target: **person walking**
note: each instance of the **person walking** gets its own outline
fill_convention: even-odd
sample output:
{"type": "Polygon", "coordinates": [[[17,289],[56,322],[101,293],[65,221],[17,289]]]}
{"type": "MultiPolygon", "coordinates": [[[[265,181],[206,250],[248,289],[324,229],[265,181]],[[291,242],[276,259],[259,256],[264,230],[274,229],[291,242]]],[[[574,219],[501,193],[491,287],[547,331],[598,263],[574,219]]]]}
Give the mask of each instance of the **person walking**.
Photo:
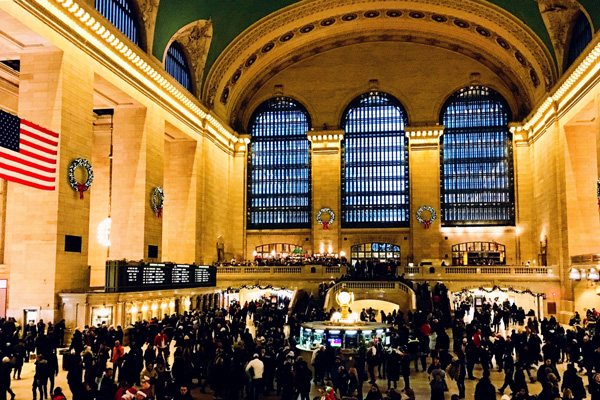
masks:
{"type": "Polygon", "coordinates": [[[260,395],[263,389],[263,381],[264,363],[259,359],[259,355],[255,353],[252,360],[246,365],[245,371],[249,374],[251,378],[250,389],[250,393],[248,397],[251,400],[258,400],[260,395]]]}

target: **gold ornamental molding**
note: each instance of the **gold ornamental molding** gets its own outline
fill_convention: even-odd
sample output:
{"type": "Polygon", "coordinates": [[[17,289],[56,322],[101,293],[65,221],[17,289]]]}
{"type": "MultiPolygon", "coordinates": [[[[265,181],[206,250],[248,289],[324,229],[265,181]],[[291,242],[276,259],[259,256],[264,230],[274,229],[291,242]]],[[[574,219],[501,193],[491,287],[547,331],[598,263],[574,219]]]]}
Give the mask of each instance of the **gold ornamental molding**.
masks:
{"type": "Polygon", "coordinates": [[[82,0],[16,0],[18,4],[86,52],[99,61],[109,65],[112,70],[127,81],[133,83],[129,77],[123,76],[128,73],[143,91],[163,104],[168,109],[182,117],[187,123],[208,133],[208,137],[220,146],[231,151],[238,139],[234,131],[222,123],[196,99],[188,95],[185,90],[159,64],[127,38],[94,9],[88,9],[88,5],[82,0]]]}

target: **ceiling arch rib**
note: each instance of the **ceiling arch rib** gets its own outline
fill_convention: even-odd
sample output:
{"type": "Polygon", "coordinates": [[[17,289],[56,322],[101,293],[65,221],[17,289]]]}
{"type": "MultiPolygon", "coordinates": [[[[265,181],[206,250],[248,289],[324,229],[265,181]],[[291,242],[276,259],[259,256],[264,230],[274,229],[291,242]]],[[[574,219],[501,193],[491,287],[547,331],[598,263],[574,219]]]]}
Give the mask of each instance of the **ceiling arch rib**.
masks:
{"type": "Polygon", "coordinates": [[[556,71],[551,55],[538,37],[513,16],[496,7],[473,0],[449,1],[441,5],[431,0],[391,1],[377,2],[357,0],[350,5],[341,6],[332,0],[304,2],[300,5],[293,5],[270,15],[249,28],[224,51],[209,72],[203,94],[204,101],[224,118],[229,120],[255,86],[264,80],[264,76],[286,67],[305,57],[318,53],[338,42],[341,46],[349,40],[397,40],[422,43],[444,47],[470,56],[491,68],[499,74],[519,99],[519,114],[528,111],[556,81],[556,71]],[[385,8],[375,8],[374,5],[385,5],[385,8]]]}

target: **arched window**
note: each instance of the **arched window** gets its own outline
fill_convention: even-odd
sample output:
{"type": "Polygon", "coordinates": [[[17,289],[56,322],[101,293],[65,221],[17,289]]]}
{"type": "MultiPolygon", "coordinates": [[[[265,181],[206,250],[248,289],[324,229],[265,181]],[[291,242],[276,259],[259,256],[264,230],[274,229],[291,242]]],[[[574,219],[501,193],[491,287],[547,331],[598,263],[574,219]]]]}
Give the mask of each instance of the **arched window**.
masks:
{"type": "Polygon", "coordinates": [[[510,111],[506,101],[496,92],[483,86],[472,86],[460,90],[451,96],[442,109],[441,122],[445,127],[441,140],[440,165],[441,189],[441,217],[443,226],[478,225],[484,226],[495,225],[514,225],[515,213],[514,208],[514,185],[512,139],[508,126],[510,111]]]}
{"type": "Polygon", "coordinates": [[[592,39],[592,30],[586,15],[580,12],[572,28],[571,39],[569,43],[568,50],[567,62],[565,66],[565,69],[569,67],[577,58],[590,42],[592,39]]]}
{"type": "Polygon", "coordinates": [[[105,17],[118,29],[137,45],[140,46],[141,42],[140,37],[140,32],[138,20],[133,4],[128,0],[95,0],[95,8],[105,17]]]}
{"type": "Polygon", "coordinates": [[[247,228],[252,229],[311,228],[311,173],[310,144],[307,138],[307,132],[310,128],[310,117],[304,107],[293,99],[282,97],[278,97],[266,101],[258,107],[251,118],[248,131],[252,134],[248,154],[248,171],[247,228]]]}
{"type": "Polygon", "coordinates": [[[178,42],[174,41],[170,46],[167,52],[165,62],[165,70],[191,93],[194,93],[191,74],[183,48],[178,42]]]}
{"type": "Polygon", "coordinates": [[[343,227],[394,227],[409,226],[408,157],[408,143],[404,133],[407,122],[406,112],[398,100],[386,93],[378,92],[369,92],[353,100],[344,112],[342,124],[345,133],[342,156],[342,213],[341,222],[343,227]]]}

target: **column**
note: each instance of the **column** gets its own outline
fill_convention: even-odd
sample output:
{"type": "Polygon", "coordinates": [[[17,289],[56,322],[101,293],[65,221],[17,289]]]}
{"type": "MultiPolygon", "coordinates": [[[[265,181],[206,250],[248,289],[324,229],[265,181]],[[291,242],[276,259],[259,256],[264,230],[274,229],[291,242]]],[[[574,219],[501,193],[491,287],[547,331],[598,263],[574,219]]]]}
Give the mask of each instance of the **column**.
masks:
{"type": "MultiPolygon", "coordinates": [[[[440,192],[439,136],[444,127],[436,126],[431,127],[410,128],[405,131],[409,136],[410,203],[411,247],[414,262],[427,258],[443,258],[444,254],[440,254],[441,223],[440,192]],[[416,219],[416,215],[421,206],[431,206],[437,214],[436,218],[431,224],[428,229],[416,219]]],[[[425,210],[422,215],[423,220],[431,219],[431,214],[425,210]]]]}
{"type": "MultiPolygon", "coordinates": [[[[115,109],[114,118],[113,149],[112,214],[110,259],[150,260],[157,261],[161,259],[162,237],[162,219],[151,209],[151,200],[154,189],[159,186],[163,186],[164,121],[157,117],[160,113],[141,107],[120,107],[115,109]],[[156,257],[151,257],[150,250],[158,248],[156,257]]],[[[168,196],[165,192],[165,214],[168,196]]]]}
{"type": "Polygon", "coordinates": [[[200,229],[197,209],[201,206],[197,195],[198,183],[198,164],[200,160],[200,153],[196,141],[190,140],[165,140],[164,176],[165,208],[163,214],[163,249],[162,260],[179,263],[194,263],[196,259],[197,236],[200,229]]]}
{"type": "MultiPolygon", "coordinates": [[[[89,287],[89,272],[87,266],[88,223],[89,215],[89,190],[81,200],[78,194],[68,185],[67,172],[69,164],[76,158],[91,159],[93,91],[93,73],[83,60],[77,60],[74,56],[57,51],[52,52],[25,54],[21,55],[21,68],[19,94],[19,116],[27,120],[60,134],[56,190],[44,191],[9,182],[6,207],[6,239],[5,260],[9,270],[9,315],[22,322],[24,309],[39,309],[38,317],[50,322],[57,317],[58,303],[58,292],[83,290],[89,287]],[[74,252],[65,252],[65,235],[81,237],[81,250],[74,252]]],[[[84,174],[77,179],[86,179],[84,174]]]]}

